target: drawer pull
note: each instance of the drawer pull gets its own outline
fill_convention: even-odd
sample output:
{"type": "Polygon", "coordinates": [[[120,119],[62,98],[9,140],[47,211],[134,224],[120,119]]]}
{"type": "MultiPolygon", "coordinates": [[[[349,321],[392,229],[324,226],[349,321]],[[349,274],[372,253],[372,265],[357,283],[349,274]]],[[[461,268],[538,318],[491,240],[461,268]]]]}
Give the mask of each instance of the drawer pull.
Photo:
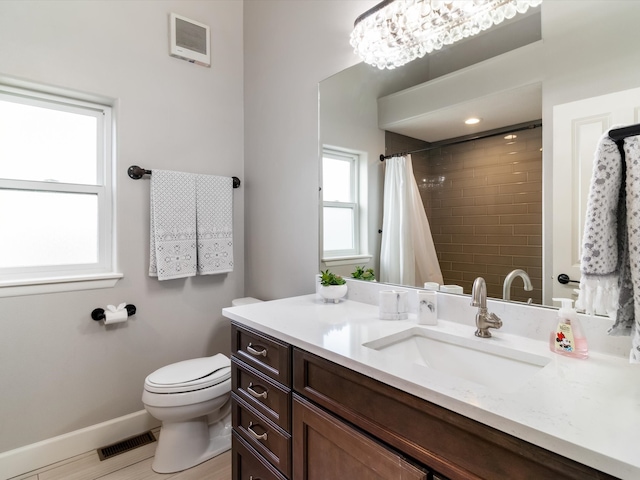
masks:
{"type": "Polygon", "coordinates": [[[254,383],[250,382],[246,389],[253,397],[267,399],[267,391],[261,392],[263,393],[259,393],[253,388],[253,384],[254,383]]]}
{"type": "Polygon", "coordinates": [[[249,344],[246,348],[247,351],[251,354],[255,356],[261,356],[266,357],[267,353],[267,348],[263,348],[261,351],[254,348],[253,348],[251,343],[249,343],[249,344]]]}
{"type": "Polygon", "coordinates": [[[260,440],[267,440],[267,432],[264,433],[260,435],[255,432],[252,427],[254,426],[252,422],[251,421],[249,425],[247,428],[248,431],[252,434],[255,439],[260,440]]]}

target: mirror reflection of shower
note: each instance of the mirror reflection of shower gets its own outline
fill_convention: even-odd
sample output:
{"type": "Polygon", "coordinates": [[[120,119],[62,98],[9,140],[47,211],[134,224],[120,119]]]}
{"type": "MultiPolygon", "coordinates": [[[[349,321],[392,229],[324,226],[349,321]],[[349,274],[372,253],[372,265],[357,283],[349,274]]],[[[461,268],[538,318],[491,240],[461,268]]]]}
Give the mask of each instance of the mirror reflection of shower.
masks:
{"type": "Polygon", "coordinates": [[[445,283],[462,285],[465,292],[469,292],[474,279],[480,275],[486,278],[489,297],[502,298],[503,282],[508,273],[515,269],[524,269],[531,279],[534,289],[530,292],[513,292],[512,300],[527,302],[531,297],[534,303],[542,303],[542,130],[540,121],[528,123],[430,144],[426,142],[386,131],[386,154],[398,152],[411,152],[414,173],[428,219],[445,283]]]}

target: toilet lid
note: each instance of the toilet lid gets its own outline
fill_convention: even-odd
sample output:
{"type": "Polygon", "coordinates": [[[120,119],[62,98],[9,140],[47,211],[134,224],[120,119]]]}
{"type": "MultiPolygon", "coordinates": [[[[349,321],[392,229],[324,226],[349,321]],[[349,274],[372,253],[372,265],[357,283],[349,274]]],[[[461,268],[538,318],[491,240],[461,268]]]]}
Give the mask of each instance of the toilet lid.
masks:
{"type": "Polygon", "coordinates": [[[218,384],[230,378],[231,373],[230,362],[229,358],[222,354],[218,354],[210,357],[198,358],[179,362],[161,368],[150,374],[145,381],[145,388],[150,391],[164,393],[182,392],[205,388],[218,384]]]}

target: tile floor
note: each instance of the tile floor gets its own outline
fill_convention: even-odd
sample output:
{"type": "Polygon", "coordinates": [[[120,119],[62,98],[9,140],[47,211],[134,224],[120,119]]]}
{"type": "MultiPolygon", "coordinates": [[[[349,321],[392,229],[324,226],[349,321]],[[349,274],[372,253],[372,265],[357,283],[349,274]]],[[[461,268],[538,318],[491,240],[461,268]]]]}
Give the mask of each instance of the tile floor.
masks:
{"type": "Polygon", "coordinates": [[[95,450],[68,459],[28,473],[14,477],[10,480],[154,480],[158,479],[185,480],[231,480],[231,452],[229,451],[193,468],[181,472],[170,474],[159,474],[152,471],[151,466],[157,443],[155,442],[115,456],[101,462],[95,450]]]}

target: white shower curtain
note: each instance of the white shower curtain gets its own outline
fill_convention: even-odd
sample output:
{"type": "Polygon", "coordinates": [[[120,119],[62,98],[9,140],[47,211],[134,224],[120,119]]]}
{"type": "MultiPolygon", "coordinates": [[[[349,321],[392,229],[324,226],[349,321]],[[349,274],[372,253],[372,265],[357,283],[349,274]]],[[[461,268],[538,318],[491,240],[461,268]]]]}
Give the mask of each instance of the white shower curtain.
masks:
{"type": "Polygon", "coordinates": [[[393,157],[386,160],[385,167],[383,218],[380,264],[380,278],[382,282],[422,287],[427,282],[444,283],[428,221],[413,172],[411,155],[400,157],[393,157]]]}

